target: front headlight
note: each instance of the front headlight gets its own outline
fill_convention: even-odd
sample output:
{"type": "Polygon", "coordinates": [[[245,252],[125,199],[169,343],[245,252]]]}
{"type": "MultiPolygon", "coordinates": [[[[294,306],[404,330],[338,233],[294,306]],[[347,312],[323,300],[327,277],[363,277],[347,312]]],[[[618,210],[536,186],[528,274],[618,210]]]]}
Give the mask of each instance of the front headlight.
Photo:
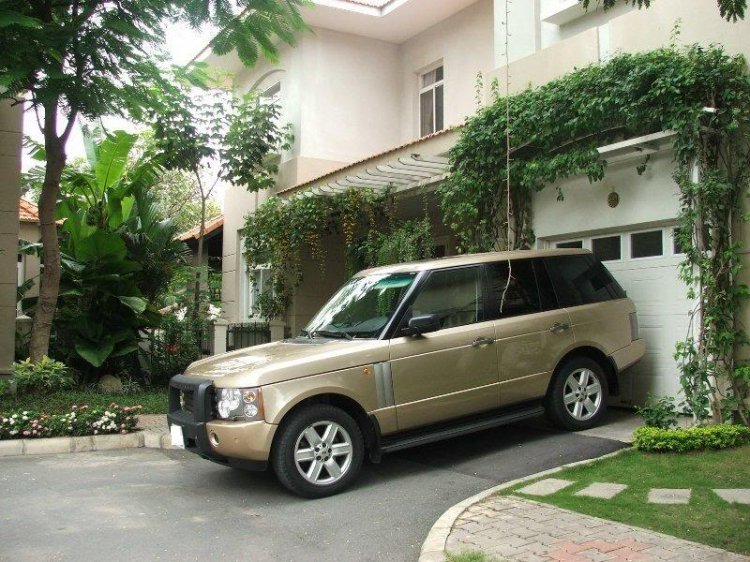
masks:
{"type": "Polygon", "coordinates": [[[246,389],[217,389],[215,395],[215,401],[216,411],[220,419],[242,420],[249,421],[256,421],[263,418],[263,408],[262,393],[260,388],[248,388],[246,389]]]}

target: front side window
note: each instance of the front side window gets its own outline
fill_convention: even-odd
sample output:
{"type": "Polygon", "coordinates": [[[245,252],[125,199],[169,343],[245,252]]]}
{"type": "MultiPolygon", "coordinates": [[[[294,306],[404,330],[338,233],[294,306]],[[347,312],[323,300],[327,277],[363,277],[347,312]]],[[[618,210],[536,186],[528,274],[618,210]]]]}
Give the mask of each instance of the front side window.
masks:
{"type": "Polygon", "coordinates": [[[441,66],[420,76],[420,135],[425,136],[444,129],[444,68],[441,66]]]}
{"type": "Polygon", "coordinates": [[[482,287],[479,267],[469,267],[460,269],[438,270],[431,273],[412,305],[405,321],[407,323],[409,318],[426,315],[437,315],[440,329],[451,328],[471,324],[483,320],[482,287]]]}
{"type": "Polygon", "coordinates": [[[305,328],[304,334],[311,337],[347,338],[374,338],[378,337],[393,315],[416,277],[415,273],[401,273],[397,274],[375,274],[353,278],[342,287],[316,315],[305,328]]]}
{"type": "Polygon", "coordinates": [[[527,259],[493,263],[488,265],[488,270],[491,288],[491,297],[493,301],[493,316],[504,318],[540,312],[540,301],[532,261],[527,259]]]}

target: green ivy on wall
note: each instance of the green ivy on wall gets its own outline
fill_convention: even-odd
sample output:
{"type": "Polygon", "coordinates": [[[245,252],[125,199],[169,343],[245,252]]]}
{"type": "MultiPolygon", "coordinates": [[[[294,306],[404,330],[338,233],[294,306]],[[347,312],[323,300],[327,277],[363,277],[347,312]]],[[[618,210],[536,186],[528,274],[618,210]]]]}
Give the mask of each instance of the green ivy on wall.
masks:
{"type": "MultiPolygon", "coordinates": [[[[600,158],[596,147],[635,137],[666,130],[675,131],[675,177],[681,192],[680,238],[687,255],[680,272],[697,304],[692,316],[695,335],[677,347],[686,405],[700,423],[709,416],[709,408],[717,422],[733,416],[748,424],[749,366],[734,364],[735,350],[749,341],[734,316],[749,295],[747,287],[736,280],[740,269],[740,243],[733,238],[737,223],[746,220],[739,207],[747,196],[750,177],[750,80],[744,58],[727,55],[720,47],[682,49],[667,48],[645,53],[617,55],[605,64],[585,67],[536,89],[530,89],[509,98],[496,97],[494,103],[468,119],[458,143],[451,149],[451,176],[438,190],[445,221],[458,237],[461,252],[530,247],[534,239],[530,210],[532,194],[567,178],[584,175],[592,182],[603,179],[607,163],[600,158]],[[510,186],[507,182],[507,127],[510,127],[510,186]]],[[[645,159],[638,167],[639,174],[645,169],[645,159]]]]}

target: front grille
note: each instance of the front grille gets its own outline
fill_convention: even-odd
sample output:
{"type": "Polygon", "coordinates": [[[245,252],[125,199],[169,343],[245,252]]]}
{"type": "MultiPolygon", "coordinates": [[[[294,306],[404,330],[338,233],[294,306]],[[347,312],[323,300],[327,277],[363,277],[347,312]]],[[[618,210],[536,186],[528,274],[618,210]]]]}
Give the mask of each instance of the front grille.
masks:
{"type": "Polygon", "coordinates": [[[181,390],[181,405],[182,409],[193,414],[194,410],[194,390],[181,390]]]}

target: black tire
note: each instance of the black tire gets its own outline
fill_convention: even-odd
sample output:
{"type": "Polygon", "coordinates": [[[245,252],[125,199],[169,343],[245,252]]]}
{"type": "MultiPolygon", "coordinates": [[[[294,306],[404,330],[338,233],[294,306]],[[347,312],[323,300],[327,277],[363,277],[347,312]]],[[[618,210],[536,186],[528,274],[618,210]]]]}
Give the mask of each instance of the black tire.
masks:
{"type": "MultiPolygon", "coordinates": [[[[552,381],[545,400],[545,408],[548,419],[556,425],[566,430],[579,431],[595,427],[606,413],[608,392],[607,378],[604,368],[599,362],[587,357],[573,357],[565,362],[557,371],[552,381]],[[576,403],[566,406],[565,401],[565,391],[570,376],[576,372],[576,377],[580,377],[580,370],[586,370],[597,379],[601,390],[601,397],[593,415],[589,417],[585,404],[585,392],[584,398],[576,400],[581,402],[581,414],[577,418],[575,414],[576,403]],[[572,413],[569,408],[573,409],[572,413]]],[[[577,391],[567,393],[577,396],[577,391]]],[[[592,403],[596,406],[596,399],[592,403]]]]}
{"type": "Polygon", "coordinates": [[[307,498],[320,498],[338,494],[353,483],[359,475],[365,454],[364,442],[360,428],[351,416],[339,408],[324,404],[313,404],[294,412],[280,425],[271,454],[271,464],[281,484],[294,493],[307,498]],[[351,461],[339,479],[329,484],[316,484],[309,481],[300,473],[295,460],[295,447],[303,432],[315,423],[333,422],[345,430],[351,444],[351,461]]]}

